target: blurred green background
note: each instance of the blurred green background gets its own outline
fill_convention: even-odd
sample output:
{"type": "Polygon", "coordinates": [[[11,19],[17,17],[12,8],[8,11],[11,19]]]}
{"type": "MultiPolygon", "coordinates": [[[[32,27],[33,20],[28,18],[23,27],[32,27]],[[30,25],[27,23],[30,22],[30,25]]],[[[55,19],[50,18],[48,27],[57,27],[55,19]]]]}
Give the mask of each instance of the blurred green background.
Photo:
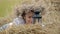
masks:
{"type": "Polygon", "coordinates": [[[0,18],[6,17],[7,16],[11,13],[13,8],[15,4],[19,4],[21,0],[0,0],[0,18]]]}

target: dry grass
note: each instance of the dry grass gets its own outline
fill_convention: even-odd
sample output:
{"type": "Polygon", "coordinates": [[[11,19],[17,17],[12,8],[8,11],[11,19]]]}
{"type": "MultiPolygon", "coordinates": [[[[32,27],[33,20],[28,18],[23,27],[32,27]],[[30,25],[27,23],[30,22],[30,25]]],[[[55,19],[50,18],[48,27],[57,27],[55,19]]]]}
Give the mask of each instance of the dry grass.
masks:
{"type": "Polygon", "coordinates": [[[59,27],[60,24],[55,24],[57,23],[53,24],[50,24],[46,25],[43,27],[39,24],[31,24],[19,25],[18,27],[13,25],[14,26],[12,26],[4,31],[0,32],[0,34],[60,34],[60,25],[59,27]]]}
{"type": "Polygon", "coordinates": [[[29,25],[23,25],[17,26],[19,27],[13,26],[11,27],[6,30],[5,29],[5,33],[4,31],[0,33],[1,34],[5,34],[3,33],[10,34],[41,34],[41,29],[42,31],[41,25],[35,25],[29,24],[31,25],[27,24],[29,25]]]}

